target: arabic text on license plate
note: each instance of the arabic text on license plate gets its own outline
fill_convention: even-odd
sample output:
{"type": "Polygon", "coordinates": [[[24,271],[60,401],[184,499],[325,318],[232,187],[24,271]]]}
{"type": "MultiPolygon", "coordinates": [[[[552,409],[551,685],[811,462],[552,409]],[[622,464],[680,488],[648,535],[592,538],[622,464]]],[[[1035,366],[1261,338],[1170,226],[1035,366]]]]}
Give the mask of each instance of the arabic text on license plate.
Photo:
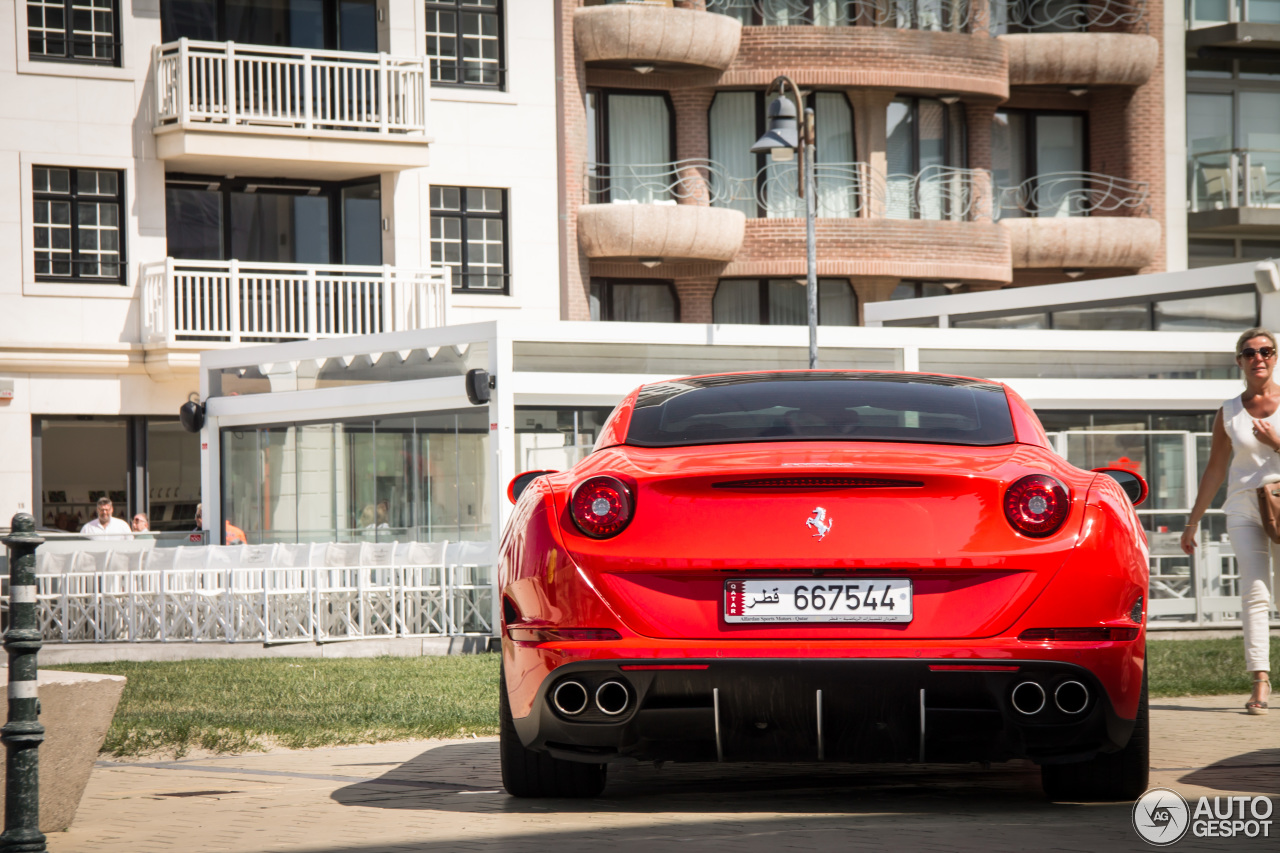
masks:
{"type": "Polygon", "coordinates": [[[910,579],[815,579],[802,580],[758,579],[725,581],[724,614],[727,623],[794,622],[910,622],[912,618],[912,585],[910,579]]]}

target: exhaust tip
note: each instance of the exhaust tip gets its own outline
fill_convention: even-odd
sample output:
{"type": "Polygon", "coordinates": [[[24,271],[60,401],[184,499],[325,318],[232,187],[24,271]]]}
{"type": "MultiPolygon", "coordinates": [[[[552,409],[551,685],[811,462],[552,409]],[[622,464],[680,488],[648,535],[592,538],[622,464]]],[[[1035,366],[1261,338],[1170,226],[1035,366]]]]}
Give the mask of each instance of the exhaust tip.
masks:
{"type": "Polygon", "coordinates": [[[554,688],[552,695],[552,702],[556,709],[568,716],[577,716],[587,709],[589,698],[587,690],[579,681],[569,680],[562,682],[554,688]]]}
{"type": "Polygon", "coordinates": [[[1073,715],[1082,713],[1088,705],[1090,697],[1090,693],[1087,687],[1080,682],[1072,680],[1063,682],[1054,690],[1054,697],[1055,703],[1059,710],[1066,714],[1073,715]]]}
{"type": "Polygon", "coordinates": [[[624,712],[628,707],[630,700],[630,692],[624,683],[612,679],[600,685],[595,694],[595,703],[598,709],[603,713],[610,716],[615,716],[624,712]]]}
{"type": "Polygon", "coordinates": [[[1038,713],[1044,709],[1047,697],[1042,686],[1033,681],[1025,681],[1018,684],[1012,691],[1011,702],[1014,708],[1021,714],[1029,716],[1038,713]]]}

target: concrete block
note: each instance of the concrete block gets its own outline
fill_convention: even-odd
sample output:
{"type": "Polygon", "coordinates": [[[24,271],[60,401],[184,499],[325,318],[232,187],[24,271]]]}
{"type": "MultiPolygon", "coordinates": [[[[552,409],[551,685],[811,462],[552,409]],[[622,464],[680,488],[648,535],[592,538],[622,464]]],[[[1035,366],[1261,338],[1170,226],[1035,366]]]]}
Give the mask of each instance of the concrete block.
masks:
{"type": "MultiPolygon", "coordinates": [[[[41,708],[40,721],[46,728],[45,740],[39,749],[40,829],[46,833],[63,831],[71,824],[126,683],[125,677],[106,675],[42,670],[38,674],[38,692],[41,708]]],[[[0,788],[5,784],[5,767],[0,763],[0,788]]],[[[0,675],[7,681],[7,667],[0,667],[0,675]]],[[[4,814],[0,803],[0,820],[4,814]]]]}

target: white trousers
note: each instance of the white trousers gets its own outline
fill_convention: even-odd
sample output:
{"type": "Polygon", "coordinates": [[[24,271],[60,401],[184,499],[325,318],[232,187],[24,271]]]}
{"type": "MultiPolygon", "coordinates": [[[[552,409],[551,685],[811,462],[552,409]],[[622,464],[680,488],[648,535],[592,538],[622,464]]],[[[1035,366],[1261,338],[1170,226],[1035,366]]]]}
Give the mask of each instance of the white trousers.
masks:
{"type": "Polygon", "coordinates": [[[1246,671],[1269,671],[1269,612],[1271,605],[1271,541],[1258,521],[1233,514],[1227,514],[1228,534],[1236,559],[1239,571],[1239,586],[1242,599],[1242,618],[1246,671]]]}

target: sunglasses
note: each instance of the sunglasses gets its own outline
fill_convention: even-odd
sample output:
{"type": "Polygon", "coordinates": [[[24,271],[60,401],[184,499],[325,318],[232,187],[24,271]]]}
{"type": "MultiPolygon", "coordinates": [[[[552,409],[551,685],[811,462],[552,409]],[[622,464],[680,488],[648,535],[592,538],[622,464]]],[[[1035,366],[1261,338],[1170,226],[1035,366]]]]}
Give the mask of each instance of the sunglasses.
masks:
{"type": "Polygon", "coordinates": [[[1256,355],[1260,355],[1265,359],[1269,359],[1276,355],[1277,351],[1274,347],[1265,346],[1260,348],[1246,347],[1241,350],[1238,356],[1247,359],[1251,359],[1256,355]]]}

